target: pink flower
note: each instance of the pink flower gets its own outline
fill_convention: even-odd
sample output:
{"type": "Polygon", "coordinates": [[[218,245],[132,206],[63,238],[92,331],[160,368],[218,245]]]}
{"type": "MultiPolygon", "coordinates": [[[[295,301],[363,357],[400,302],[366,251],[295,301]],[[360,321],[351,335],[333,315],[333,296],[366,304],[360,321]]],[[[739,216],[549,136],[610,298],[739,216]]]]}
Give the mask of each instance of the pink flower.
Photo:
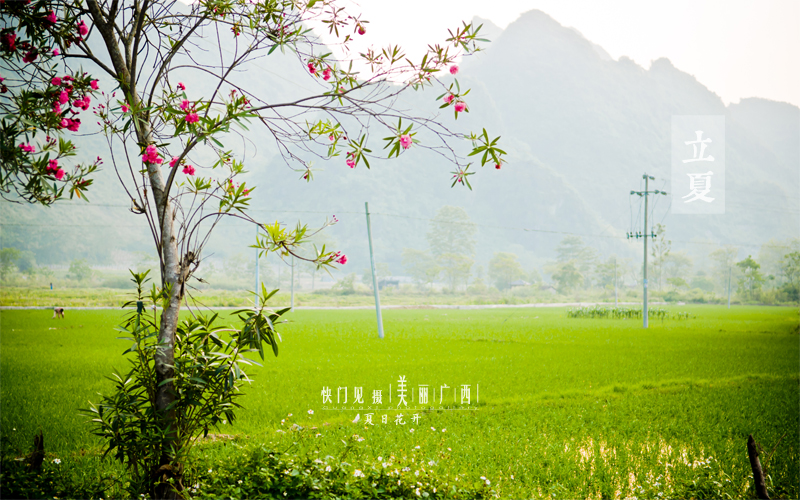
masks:
{"type": "Polygon", "coordinates": [[[28,63],[32,63],[37,59],[38,55],[38,50],[34,49],[29,51],[23,56],[23,62],[28,63]]]}
{"type": "Polygon", "coordinates": [[[161,164],[163,160],[159,155],[156,146],[151,144],[147,146],[141,160],[145,163],[157,164],[161,164]]]}
{"type": "Polygon", "coordinates": [[[354,168],[356,163],[354,159],[353,158],[349,158],[346,160],[346,164],[351,168],[354,168]]]}
{"type": "Polygon", "coordinates": [[[55,11],[50,10],[46,17],[46,21],[51,24],[56,24],[57,20],[57,18],[54,12],[55,11]]]}
{"type": "Polygon", "coordinates": [[[327,81],[328,80],[330,79],[332,75],[332,71],[331,68],[326,68],[323,72],[323,80],[327,81]]]}
{"type": "Polygon", "coordinates": [[[70,120],[70,122],[68,126],[67,127],[68,130],[75,132],[77,132],[81,124],[80,120],[70,120]]]}
{"type": "Polygon", "coordinates": [[[189,108],[190,102],[187,100],[182,100],[182,102],[180,104],[180,109],[184,111],[185,111],[189,108]]]}
{"type": "Polygon", "coordinates": [[[93,90],[97,90],[99,89],[98,80],[92,80],[91,82],[90,80],[90,85],[93,90]]]}
{"type": "Polygon", "coordinates": [[[499,163],[498,162],[495,166],[496,169],[500,169],[501,168],[501,164],[499,163]]]}
{"type": "Polygon", "coordinates": [[[53,56],[57,56],[61,54],[60,53],[59,49],[55,48],[57,49],[53,49],[52,54],[53,56]]]}
{"type": "Polygon", "coordinates": [[[62,82],[61,78],[57,77],[55,77],[51,80],[51,84],[55,86],[59,86],[63,83],[62,82]]]}
{"type": "Polygon", "coordinates": [[[63,118],[60,123],[61,127],[64,128],[68,127],[71,121],[71,120],[67,118],[63,118]]]}
{"type": "Polygon", "coordinates": [[[401,135],[399,141],[403,148],[407,149],[411,146],[413,141],[412,140],[411,136],[407,134],[403,134],[405,135],[401,135]]]}
{"type": "Polygon", "coordinates": [[[183,83],[181,82],[179,82],[177,86],[178,89],[182,91],[186,90],[185,89],[185,87],[183,83]]]}
{"type": "Polygon", "coordinates": [[[48,163],[47,171],[57,171],[59,168],[57,159],[50,159],[48,163]]]}
{"type": "MultiPolygon", "coordinates": [[[[336,262],[342,265],[346,264],[347,260],[347,259],[346,255],[342,254],[337,260],[336,258],[336,262]]],[[[337,253],[338,255],[338,252],[337,253]]]]}
{"type": "Polygon", "coordinates": [[[78,29],[78,33],[82,36],[86,36],[88,34],[89,30],[84,21],[82,20],[77,24],[78,29]]]}
{"type": "Polygon", "coordinates": [[[358,30],[358,34],[360,35],[364,35],[366,32],[366,30],[363,25],[359,25],[358,30]]]}
{"type": "Polygon", "coordinates": [[[316,73],[316,69],[315,65],[311,62],[309,62],[308,65],[307,64],[309,70],[312,75],[316,73]]]}
{"type": "Polygon", "coordinates": [[[123,113],[127,113],[130,109],[129,105],[127,103],[123,103],[125,104],[122,104],[121,109],[123,113]]]}
{"type": "Polygon", "coordinates": [[[183,173],[188,175],[192,175],[192,177],[195,173],[195,168],[191,165],[186,165],[183,169],[183,173]]]}
{"type": "Polygon", "coordinates": [[[449,104],[454,100],[455,96],[452,94],[447,94],[449,95],[445,96],[444,101],[449,104]]]}
{"type": "Polygon", "coordinates": [[[334,137],[335,136],[331,135],[330,134],[329,139],[332,143],[334,141],[334,137]]]}
{"type": "Polygon", "coordinates": [[[35,147],[31,145],[29,143],[27,144],[20,144],[19,146],[23,151],[31,153],[35,152],[35,147]]]}
{"type": "Polygon", "coordinates": [[[463,112],[466,108],[466,103],[462,101],[458,101],[455,105],[455,111],[458,112],[463,112]]]}
{"type": "Polygon", "coordinates": [[[63,78],[64,81],[68,82],[73,80],[73,78],[69,75],[65,75],[63,78]]]}
{"type": "Polygon", "coordinates": [[[60,104],[66,104],[69,100],[69,95],[66,90],[62,90],[59,94],[58,100],[60,104]]]}
{"type": "Polygon", "coordinates": [[[3,82],[5,78],[1,77],[0,78],[0,83],[2,83],[3,82]]]}
{"type": "Polygon", "coordinates": [[[198,122],[199,118],[198,114],[196,113],[188,113],[185,117],[186,122],[189,123],[194,123],[198,122]]]}
{"type": "Polygon", "coordinates": [[[3,44],[6,46],[7,50],[12,52],[16,50],[16,44],[15,44],[17,37],[16,33],[8,33],[3,35],[1,39],[3,44]]]}
{"type": "Polygon", "coordinates": [[[55,173],[55,176],[57,180],[62,180],[65,174],[65,171],[62,169],[60,168],[59,167],[55,173]]]}
{"type": "Polygon", "coordinates": [[[179,157],[175,156],[173,156],[169,163],[170,168],[174,168],[176,163],[178,162],[179,157]]]}
{"type": "Polygon", "coordinates": [[[459,69],[460,68],[456,65],[452,65],[449,69],[449,71],[451,75],[455,75],[458,73],[459,69]]]}

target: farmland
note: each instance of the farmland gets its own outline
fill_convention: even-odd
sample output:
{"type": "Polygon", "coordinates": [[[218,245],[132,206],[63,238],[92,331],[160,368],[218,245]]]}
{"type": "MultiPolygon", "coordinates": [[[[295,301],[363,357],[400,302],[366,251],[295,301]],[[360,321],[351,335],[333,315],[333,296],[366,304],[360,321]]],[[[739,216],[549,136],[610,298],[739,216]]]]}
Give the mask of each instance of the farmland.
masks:
{"type": "MultiPolygon", "coordinates": [[[[226,460],[258,443],[306,454],[341,456],[345,451],[359,461],[381,467],[378,457],[414,468],[423,466],[437,476],[476,484],[489,479],[492,491],[502,497],[518,498],[754,496],[745,443],[751,433],[768,453],[778,444],[765,467],[773,494],[796,498],[800,493],[800,432],[798,313],[794,308],[681,306],[672,312],[690,312],[688,319],[651,320],[650,330],[642,330],[640,320],[568,318],[564,307],[475,310],[385,310],[386,339],[376,338],[373,311],[296,311],[281,331],[280,355],[251,370],[238,419],[216,431],[234,440],[199,447],[202,460],[226,460]],[[473,391],[469,410],[374,411],[374,425],[365,424],[365,409],[323,410],[321,391],[330,386],[335,407],[338,387],[363,388],[366,403],[375,389],[396,390],[401,375],[413,389],[419,384],[480,387],[479,396],[473,391]],[[404,413],[404,425],[394,423],[398,413],[404,413]]],[[[3,438],[18,450],[28,449],[37,429],[43,430],[48,456],[80,467],[84,455],[96,456],[101,446],[78,411],[111,387],[105,376],[126,364],[121,354],[128,346],[115,333],[119,311],[70,311],[64,321],[51,320],[49,311],[0,311],[0,370],[3,438]]]]}

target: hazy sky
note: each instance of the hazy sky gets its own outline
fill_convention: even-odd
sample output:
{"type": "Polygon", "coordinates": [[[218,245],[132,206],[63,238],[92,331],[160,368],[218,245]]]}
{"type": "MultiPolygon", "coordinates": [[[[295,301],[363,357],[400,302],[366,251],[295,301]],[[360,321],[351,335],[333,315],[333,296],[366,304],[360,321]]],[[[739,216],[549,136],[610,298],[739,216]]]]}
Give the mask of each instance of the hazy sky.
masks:
{"type": "Polygon", "coordinates": [[[421,53],[429,41],[443,41],[447,30],[476,15],[489,19],[503,29],[522,13],[532,9],[542,10],[563,25],[576,28],[587,38],[603,47],[614,58],[627,56],[646,68],[658,57],[668,57],[677,68],[693,75],[727,103],[754,96],[789,102],[800,106],[800,0],[770,0],[752,1],[730,0],[672,0],[665,2],[634,0],[463,0],[406,0],[399,2],[384,0],[351,0],[354,9],[361,11],[370,24],[363,39],[380,47],[390,42],[402,45],[410,54],[421,53]]]}

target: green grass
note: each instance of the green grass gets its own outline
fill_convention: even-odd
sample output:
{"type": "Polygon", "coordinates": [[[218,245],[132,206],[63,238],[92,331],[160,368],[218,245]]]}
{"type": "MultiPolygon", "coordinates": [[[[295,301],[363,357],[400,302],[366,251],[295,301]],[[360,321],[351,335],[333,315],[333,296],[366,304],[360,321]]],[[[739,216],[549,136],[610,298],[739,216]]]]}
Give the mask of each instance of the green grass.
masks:
{"type": "MultiPolygon", "coordinates": [[[[224,460],[260,444],[306,453],[342,456],[375,464],[378,456],[397,464],[433,469],[438,475],[475,483],[484,475],[501,497],[659,497],[753,496],[745,443],[749,433],[769,452],[785,433],[766,468],[774,494],[796,498],[800,493],[800,423],[798,312],[795,308],[682,306],[670,310],[691,312],[695,319],[652,321],[650,330],[642,330],[640,320],[567,319],[564,309],[542,308],[475,310],[384,310],[386,339],[377,339],[373,311],[298,311],[290,315],[293,322],[282,329],[281,354],[253,370],[238,420],[218,432],[238,437],[231,443],[198,448],[200,460],[224,460]],[[322,410],[321,390],[330,386],[335,403],[337,387],[363,387],[365,402],[375,389],[396,388],[399,375],[405,375],[411,387],[470,384],[481,388],[476,411],[419,411],[420,423],[409,423],[412,411],[404,411],[406,426],[394,425],[395,412],[375,412],[376,426],[364,426],[365,408],[342,411],[322,410]],[[389,424],[379,423],[382,414],[389,414],[389,424]],[[363,417],[359,424],[350,423],[357,413],[363,417]],[[290,430],[295,422],[304,429],[290,430]]],[[[44,431],[46,450],[54,456],[71,457],[100,446],[76,410],[111,386],[103,377],[126,363],[120,354],[128,346],[115,338],[119,311],[70,311],[65,321],[51,320],[49,311],[0,311],[0,394],[2,435],[19,449],[27,449],[37,428],[44,431]]]]}

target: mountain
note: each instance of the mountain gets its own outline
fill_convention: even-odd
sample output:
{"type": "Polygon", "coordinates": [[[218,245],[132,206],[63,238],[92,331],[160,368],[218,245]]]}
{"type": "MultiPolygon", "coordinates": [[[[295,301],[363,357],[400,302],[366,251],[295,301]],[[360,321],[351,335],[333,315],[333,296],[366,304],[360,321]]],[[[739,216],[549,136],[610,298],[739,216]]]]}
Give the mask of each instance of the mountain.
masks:
{"type": "MultiPolygon", "coordinates": [[[[401,274],[400,253],[404,247],[424,248],[428,222],[442,205],[462,205],[479,226],[476,262],[485,266],[494,251],[515,251],[527,267],[539,267],[553,256],[558,240],[573,232],[605,254],[640,256],[641,242],[625,240],[626,231],[641,230],[640,200],[628,192],[641,189],[643,172],[656,177],[650,188],[670,191],[671,118],[675,115],[724,115],[726,122],[726,213],[719,215],[669,215],[670,197],[661,197],[652,205],[651,222],[663,222],[674,247],[701,258],[719,244],[741,244],[743,253],[756,253],[761,243],[800,235],[800,108],[755,97],[725,106],[720,97],[666,59],[655,60],[647,70],[625,57],[615,60],[576,30],[562,26],[542,11],[529,11],[503,30],[482,19],[486,37],[492,40],[487,50],[464,60],[457,78],[462,86],[473,89],[467,98],[471,112],[454,121],[450,109],[439,117],[454,130],[479,130],[484,126],[492,136],[500,135],[509,160],[498,170],[487,166],[470,179],[475,190],[449,188],[451,165],[436,152],[414,147],[395,160],[371,162],[374,168],[347,169],[343,157],[316,161],[315,182],[306,183],[286,165],[274,144],[263,139],[265,130],[254,127],[246,136],[248,183],[256,186],[252,205],[256,216],[266,221],[323,223],[325,216],[336,214],[341,222],[326,232],[351,259],[345,270],[360,273],[368,264],[363,201],[370,201],[377,261],[389,263],[394,274],[401,274]]],[[[63,262],[86,254],[98,262],[120,260],[124,252],[153,250],[145,221],[125,210],[130,203],[108,163],[90,196],[99,206],[64,204],[49,209],[3,204],[2,245],[34,250],[40,262],[63,262]]],[[[290,99],[317,87],[294,57],[276,52],[236,78],[259,89],[272,102],[290,99]]],[[[220,225],[209,243],[205,256],[221,257],[250,252],[254,229],[234,220],[220,225]]],[[[415,113],[437,113],[437,89],[405,96],[402,103],[415,113]]],[[[103,139],[86,137],[90,157],[103,148],[103,139]]],[[[422,131],[417,138],[431,144],[433,138],[422,131]]],[[[376,140],[372,149],[379,153],[382,141],[376,140]]],[[[204,83],[191,81],[197,89],[204,83]]]]}

